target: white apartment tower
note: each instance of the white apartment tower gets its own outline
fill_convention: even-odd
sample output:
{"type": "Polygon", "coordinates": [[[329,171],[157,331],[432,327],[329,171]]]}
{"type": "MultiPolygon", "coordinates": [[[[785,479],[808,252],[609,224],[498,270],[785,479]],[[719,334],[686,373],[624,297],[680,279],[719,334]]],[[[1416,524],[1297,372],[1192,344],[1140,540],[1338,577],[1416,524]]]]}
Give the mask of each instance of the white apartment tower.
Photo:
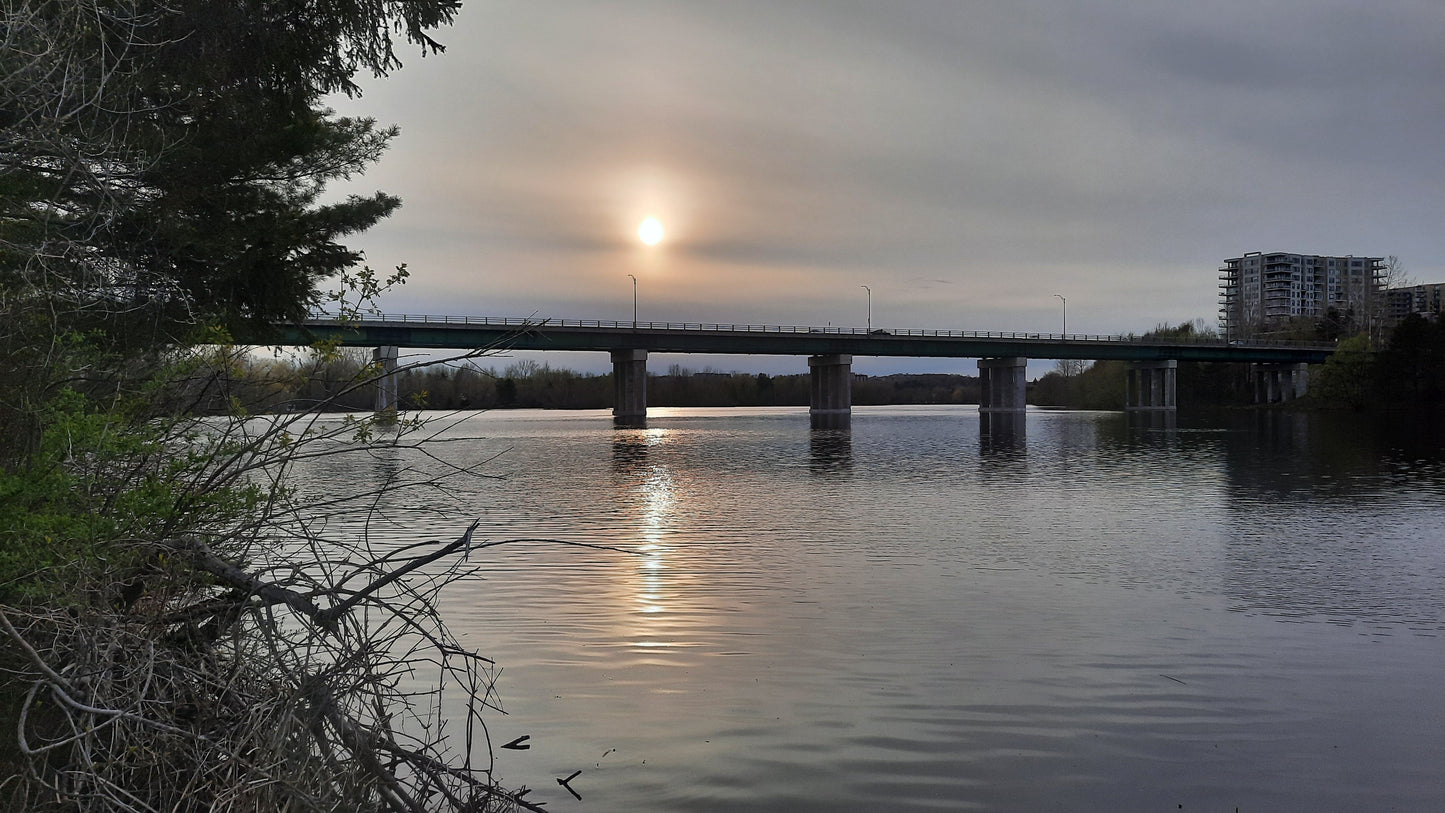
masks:
{"type": "Polygon", "coordinates": [[[1342,315],[1352,314],[1363,325],[1381,297],[1385,259],[1376,257],[1332,256],[1253,252],[1225,261],[1220,269],[1220,328],[1229,339],[1246,338],[1279,330],[1296,317],[1320,318],[1332,307],[1342,315]]]}

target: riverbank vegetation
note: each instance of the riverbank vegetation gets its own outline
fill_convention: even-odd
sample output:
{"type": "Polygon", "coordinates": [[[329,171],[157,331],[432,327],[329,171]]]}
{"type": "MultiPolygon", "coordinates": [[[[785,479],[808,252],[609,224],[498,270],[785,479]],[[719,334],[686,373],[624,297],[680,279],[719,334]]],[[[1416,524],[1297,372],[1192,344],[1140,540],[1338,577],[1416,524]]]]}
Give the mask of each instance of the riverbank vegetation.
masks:
{"type": "MultiPolygon", "coordinates": [[[[1106,360],[1089,363],[1075,361],[1061,362],[1057,370],[1049,372],[1036,381],[1030,393],[1030,402],[1042,406],[1103,410],[1118,410],[1124,408],[1127,362],[1106,360]]],[[[1209,362],[1180,362],[1176,376],[1177,403],[1195,406],[1219,406],[1249,404],[1252,394],[1248,386],[1247,365],[1209,362]]],[[[1173,325],[1162,324],[1144,335],[1144,339],[1207,340],[1218,338],[1212,328],[1196,320],[1173,325]]]]}
{"type": "MultiPolygon", "coordinates": [[[[324,202],[328,183],[356,175],[377,159],[395,131],[365,119],[337,117],[321,104],[330,93],[356,93],[355,73],[386,74],[400,65],[396,50],[440,51],[430,33],[456,14],[455,0],[311,3],[239,2],[171,4],[146,0],[11,0],[0,9],[0,421],[0,722],[0,806],[26,811],[493,810],[539,807],[495,781],[481,714],[494,706],[489,661],[450,638],[435,609],[438,592],[457,572],[459,554],[496,544],[461,528],[454,539],[391,548],[340,530],[339,514],[374,501],[379,489],[436,486],[436,477],[357,486],[348,493],[298,496],[286,472],[299,461],[415,443],[419,425],[363,419],[320,420],[313,409],[256,418],[245,405],[268,397],[250,355],[227,345],[235,330],[300,316],[323,304],[355,310],[406,275],[371,272],[341,241],[381,220],[400,203],[384,192],[324,202]],[[419,663],[435,676],[429,688],[416,682],[419,663]],[[442,691],[461,692],[443,715],[442,691]]],[[[318,406],[363,390],[376,371],[363,367],[346,382],[331,381],[318,406]]]]}
{"type": "MultiPolygon", "coordinates": [[[[1307,398],[1292,405],[1296,407],[1358,410],[1433,409],[1445,402],[1445,320],[1412,314],[1380,333],[1383,338],[1375,343],[1365,331],[1340,338],[1341,317],[1332,312],[1308,326],[1296,324],[1294,338],[1304,341],[1336,341],[1336,352],[1323,364],[1311,368],[1307,398]]],[[[1091,363],[1061,362],[1060,367],[1035,381],[1030,393],[1030,402],[1044,406],[1115,410],[1124,407],[1126,364],[1118,361],[1100,361],[1091,363]]],[[[1248,365],[1230,363],[1180,362],[1177,374],[1177,403],[1193,406],[1240,406],[1252,404],[1253,394],[1248,365]]],[[[1213,329],[1198,322],[1159,326],[1145,338],[1216,338],[1213,329]]]]}
{"type": "Polygon", "coordinates": [[[1437,313],[1432,319],[1411,313],[1390,330],[1381,346],[1374,345],[1366,334],[1361,334],[1342,340],[1335,353],[1314,374],[1310,389],[1311,398],[1320,406],[1356,410],[1384,410],[1398,408],[1436,409],[1445,404],[1445,321],[1437,313]]]}

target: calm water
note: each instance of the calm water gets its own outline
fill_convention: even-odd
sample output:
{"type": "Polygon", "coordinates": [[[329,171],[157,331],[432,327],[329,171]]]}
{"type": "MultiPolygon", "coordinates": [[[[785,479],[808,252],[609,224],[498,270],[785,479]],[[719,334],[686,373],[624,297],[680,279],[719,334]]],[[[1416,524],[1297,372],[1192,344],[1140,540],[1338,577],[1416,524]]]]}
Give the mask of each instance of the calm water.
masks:
{"type": "Polygon", "coordinates": [[[531,751],[498,751],[498,772],[508,785],[528,784],[551,811],[892,810],[1428,810],[1445,808],[1445,465],[1438,444],[1396,426],[1394,438],[1316,417],[1248,414],[1222,419],[1180,419],[1178,430],[1141,429],[1114,413],[1030,412],[1023,442],[982,441],[973,408],[856,408],[851,432],[812,432],[803,409],[653,410],[647,429],[614,429],[606,412],[497,412],[474,415],[446,428],[432,455],[396,451],[305,474],[315,488],[352,487],[491,459],[481,471],[503,479],[461,479],[445,492],[401,492],[371,522],[373,538],[452,537],[477,516],[485,538],[545,537],[618,546],[627,554],[527,542],[487,553],[483,572],[448,592],[445,612],[465,643],[498,660],[504,716],[490,720],[494,744],[528,733],[531,751]],[[553,779],[579,770],[576,802],[553,779]]]}

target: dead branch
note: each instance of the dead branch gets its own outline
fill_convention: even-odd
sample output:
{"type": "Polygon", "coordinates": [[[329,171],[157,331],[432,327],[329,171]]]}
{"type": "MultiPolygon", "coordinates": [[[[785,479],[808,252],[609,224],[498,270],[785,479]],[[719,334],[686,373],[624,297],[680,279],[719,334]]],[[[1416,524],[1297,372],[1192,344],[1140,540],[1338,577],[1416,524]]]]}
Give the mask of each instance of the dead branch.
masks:
{"type": "Polygon", "coordinates": [[[85,810],[258,810],[262,809],[425,811],[544,810],[541,806],[499,786],[488,771],[449,761],[439,726],[396,726],[421,711],[416,699],[397,690],[395,676],[423,659],[468,688],[467,746],[471,746],[477,706],[485,707],[492,690],[490,661],[457,645],[440,623],[432,596],[459,571],[454,568],[426,580],[403,578],[472,546],[475,522],[459,538],[424,553],[345,567],[291,568],[285,583],[268,580],[227,560],[199,539],[173,541],[168,549],[224,590],[177,594],[147,613],[81,615],[0,607],[0,629],[25,657],[19,669],[29,683],[18,730],[22,753],[30,760],[27,782],[15,791],[25,805],[63,799],[85,810]],[[205,636],[169,636],[159,631],[205,618],[225,619],[205,636]],[[374,575],[360,590],[338,589],[335,574],[367,570],[374,575]]]}

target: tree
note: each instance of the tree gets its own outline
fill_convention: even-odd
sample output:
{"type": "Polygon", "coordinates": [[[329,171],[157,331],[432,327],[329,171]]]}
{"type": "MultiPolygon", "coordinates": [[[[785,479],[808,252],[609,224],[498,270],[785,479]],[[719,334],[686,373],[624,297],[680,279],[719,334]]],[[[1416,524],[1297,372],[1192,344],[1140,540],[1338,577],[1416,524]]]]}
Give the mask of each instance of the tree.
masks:
{"type": "Polygon", "coordinates": [[[425,54],[442,50],[427,32],[453,19],[458,0],[194,0],[179,5],[156,0],[8,0],[0,9],[0,279],[0,419],[12,430],[0,439],[0,466],[17,466],[38,444],[37,415],[61,385],[113,392],[143,378],[178,341],[222,340],[242,325],[300,316],[324,298],[322,280],[349,271],[361,258],[340,241],[386,217],[400,202],[383,193],[324,203],[319,198],[327,183],[354,175],[376,160],[395,131],[365,119],[338,118],[320,104],[330,92],[357,93],[356,72],[384,75],[400,65],[396,49],[405,42],[425,54]]]}
{"type": "Polygon", "coordinates": [[[359,93],[353,77],[361,69],[381,76],[399,66],[395,35],[429,53],[443,48],[426,32],[453,19],[458,0],[201,0],[176,5],[150,0],[10,0],[4,9],[4,56],[0,58],[0,169],[4,176],[0,221],[0,284],[14,295],[35,290],[106,313],[144,311],[150,324],[163,312],[166,325],[204,319],[227,326],[300,315],[318,300],[318,283],[356,264],[361,255],[339,243],[391,213],[400,201],[383,193],[331,203],[318,202],[327,183],[356,174],[378,158],[395,131],[368,120],[338,117],[319,105],[328,93],[359,93]]]}
{"type": "Polygon", "coordinates": [[[1358,410],[1366,405],[1371,379],[1372,352],[1368,336],[1363,333],[1340,341],[1311,384],[1311,392],[1327,404],[1358,410]]]}
{"type": "Polygon", "coordinates": [[[1336,341],[1355,332],[1357,328],[1354,324],[1353,311],[1348,311],[1343,314],[1331,305],[1317,322],[1315,332],[1317,338],[1324,341],[1336,341]]]}
{"type": "Polygon", "coordinates": [[[1445,322],[1438,318],[1430,320],[1413,313],[1402,320],[1391,332],[1387,346],[1377,357],[1373,372],[1376,389],[1392,404],[1408,404],[1421,405],[1438,403],[1445,399],[1445,322]]]}
{"type": "Polygon", "coordinates": [[[1382,271],[1378,278],[1379,288],[1369,301],[1369,323],[1368,327],[1372,342],[1377,346],[1383,344],[1392,327],[1394,297],[1392,292],[1414,285],[1407,272],[1403,263],[1397,255],[1388,255],[1384,261],[1382,271]]]}
{"type": "MultiPolygon", "coordinates": [[[[361,257],[341,240],[373,224],[399,204],[385,193],[323,203],[325,186],[374,162],[395,132],[366,119],[339,118],[320,105],[330,92],[357,93],[356,72],[385,74],[399,65],[396,48],[442,49],[427,32],[453,19],[458,0],[6,0],[0,10],[0,421],[0,717],[0,786],[9,810],[441,810],[542,809],[498,787],[470,748],[491,690],[488,661],[448,637],[436,611],[435,592],[449,578],[441,560],[476,547],[468,530],[450,543],[371,550],[366,543],[332,545],[307,522],[346,503],[346,494],[296,501],[286,471],[297,460],[405,443],[406,421],[382,437],[367,419],[319,423],[314,412],[251,420],[243,398],[271,399],[291,384],[253,379],[245,354],[224,344],[230,329],[300,315],[323,298],[322,281],[353,268],[361,257]],[[414,695],[401,678],[422,661],[468,693],[463,758],[449,763],[437,695],[414,695]]],[[[375,383],[364,366],[326,396],[343,398],[375,383]]],[[[363,296],[376,288],[373,272],[362,268],[349,282],[363,296]]],[[[352,498],[398,487],[391,475],[352,498]]]]}

